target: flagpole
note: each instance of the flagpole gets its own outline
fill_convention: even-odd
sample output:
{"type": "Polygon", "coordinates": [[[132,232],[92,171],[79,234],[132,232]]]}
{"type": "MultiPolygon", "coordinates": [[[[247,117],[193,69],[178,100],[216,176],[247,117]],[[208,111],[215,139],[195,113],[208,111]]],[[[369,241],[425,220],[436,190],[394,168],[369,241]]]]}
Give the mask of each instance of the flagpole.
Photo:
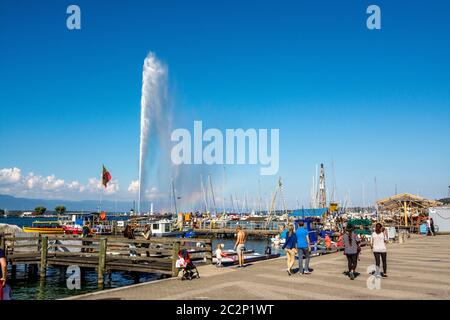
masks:
{"type": "Polygon", "coordinates": [[[100,201],[99,214],[102,210],[102,203],[103,191],[104,193],[103,189],[103,187],[100,194],[100,201]]]}
{"type": "MultiPolygon", "coordinates": [[[[98,210],[98,213],[102,212],[101,211],[102,206],[103,190],[103,186],[101,181],[100,192],[100,202],[98,210]]],[[[103,173],[102,175],[102,180],[103,178],[103,173]]]]}
{"type": "Polygon", "coordinates": [[[107,188],[107,184],[112,178],[109,172],[105,167],[103,164],[103,166],[101,178],[101,184],[100,189],[101,187],[100,194],[100,201],[99,214],[102,206],[102,199],[104,191],[102,187],[107,188]]]}

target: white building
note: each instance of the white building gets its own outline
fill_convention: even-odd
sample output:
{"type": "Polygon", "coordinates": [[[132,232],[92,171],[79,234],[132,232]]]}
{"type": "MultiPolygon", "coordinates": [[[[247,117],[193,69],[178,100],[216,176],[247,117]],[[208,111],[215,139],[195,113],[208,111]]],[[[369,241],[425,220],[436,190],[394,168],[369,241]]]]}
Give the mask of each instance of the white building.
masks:
{"type": "Polygon", "coordinates": [[[433,220],[436,228],[438,232],[450,232],[450,206],[441,206],[439,207],[435,207],[429,208],[429,215],[433,220]]]}

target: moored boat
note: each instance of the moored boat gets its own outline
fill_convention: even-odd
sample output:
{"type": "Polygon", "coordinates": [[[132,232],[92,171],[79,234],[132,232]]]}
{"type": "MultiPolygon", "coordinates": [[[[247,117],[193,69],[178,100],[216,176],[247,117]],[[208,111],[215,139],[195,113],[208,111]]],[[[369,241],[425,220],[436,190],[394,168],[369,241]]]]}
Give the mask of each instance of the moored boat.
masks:
{"type": "Polygon", "coordinates": [[[184,234],[184,230],[174,230],[173,226],[174,222],[168,219],[161,219],[163,220],[154,221],[150,224],[151,232],[152,232],[152,236],[157,237],[162,237],[179,236],[184,234]]]}
{"type": "Polygon", "coordinates": [[[79,235],[82,234],[82,227],[74,224],[63,224],[62,226],[64,230],[65,234],[79,235]]]}
{"type": "MultiPolygon", "coordinates": [[[[258,261],[263,260],[275,258],[281,256],[278,254],[262,254],[258,253],[253,250],[246,250],[243,255],[245,263],[249,263],[258,261]]],[[[225,255],[226,256],[222,258],[222,264],[225,265],[236,264],[238,261],[238,257],[236,251],[232,250],[226,250],[224,251],[225,255]]],[[[215,264],[217,263],[217,258],[213,257],[212,261],[214,265],[215,264]]]]}
{"type": "Polygon", "coordinates": [[[23,231],[27,233],[31,233],[50,234],[62,234],[64,233],[64,229],[60,224],[59,222],[53,221],[34,221],[31,227],[23,227],[23,231]]]}

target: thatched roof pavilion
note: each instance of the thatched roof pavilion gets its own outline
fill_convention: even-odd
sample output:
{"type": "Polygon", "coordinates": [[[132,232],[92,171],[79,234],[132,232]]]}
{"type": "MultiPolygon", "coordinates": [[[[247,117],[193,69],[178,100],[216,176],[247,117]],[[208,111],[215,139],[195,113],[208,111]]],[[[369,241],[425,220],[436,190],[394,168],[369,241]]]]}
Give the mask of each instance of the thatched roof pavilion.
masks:
{"type": "Polygon", "coordinates": [[[428,208],[443,205],[441,202],[434,200],[427,199],[420,196],[407,193],[402,193],[404,194],[399,194],[377,201],[378,210],[381,212],[388,212],[394,214],[403,216],[403,221],[405,226],[408,226],[408,217],[410,220],[412,216],[417,216],[421,214],[428,214],[428,208]]]}

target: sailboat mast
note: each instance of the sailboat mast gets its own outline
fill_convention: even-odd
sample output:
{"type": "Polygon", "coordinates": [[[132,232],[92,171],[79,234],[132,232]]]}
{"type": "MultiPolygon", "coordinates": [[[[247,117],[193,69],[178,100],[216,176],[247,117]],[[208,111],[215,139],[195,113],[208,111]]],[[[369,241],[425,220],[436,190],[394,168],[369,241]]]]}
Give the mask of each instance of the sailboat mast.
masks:
{"type": "Polygon", "coordinates": [[[239,205],[239,200],[237,196],[238,195],[235,195],[236,207],[239,215],[241,215],[241,211],[239,205]]]}
{"type": "Polygon", "coordinates": [[[200,175],[201,183],[201,190],[204,203],[205,207],[205,211],[207,214],[209,210],[207,200],[207,191],[206,191],[203,183],[203,179],[202,175],[200,175]]]}
{"type": "Polygon", "coordinates": [[[244,194],[245,200],[245,213],[248,213],[249,212],[248,199],[248,192],[245,192],[245,196],[244,194]]]}
{"type": "Polygon", "coordinates": [[[173,200],[175,211],[175,215],[179,213],[178,212],[176,200],[176,196],[175,192],[174,183],[173,179],[171,180],[172,190],[173,200]]]}
{"type": "Polygon", "coordinates": [[[230,194],[230,198],[232,206],[233,213],[236,213],[236,208],[235,210],[234,202],[232,194],[230,194]]]}
{"type": "Polygon", "coordinates": [[[215,199],[214,191],[212,183],[211,175],[209,175],[208,178],[209,178],[209,182],[211,191],[212,199],[214,208],[214,212],[217,217],[217,209],[215,199]]]}
{"type": "Polygon", "coordinates": [[[333,189],[331,193],[331,201],[332,203],[336,203],[336,197],[337,199],[336,190],[336,177],[334,171],[334,160],[331,160],[331,173],[333,180],[333,189]]]}
{"type": "Polygon", "coordinates": [[[362,196],[363,206],[363,210],[366,206],[365,195],[365,184],[363,180],[362,185],[362,196]]]}
{"type": "Polygon", "coordinates": [[[225,206],[225,197],[226,181],[226,175],[225,166],[223,166],[223,213],[225,214],[226,211],[225,206]]]}
{"type": "Polygon", "coordinates": [[[380,221],[378,206],[377,202],[378,196],[377,183],[377,179],[378,178],[374,177],[375,198],[374,202],[374,206],[376,211],[377,221],[380,221]]]}
{"type": "Polygon", "coordinates": [[[259,177],[258,181],[258,185],[259,201],[259,214],[262,214],[262,204],[261,189],[261,182],[259,177]]]}

